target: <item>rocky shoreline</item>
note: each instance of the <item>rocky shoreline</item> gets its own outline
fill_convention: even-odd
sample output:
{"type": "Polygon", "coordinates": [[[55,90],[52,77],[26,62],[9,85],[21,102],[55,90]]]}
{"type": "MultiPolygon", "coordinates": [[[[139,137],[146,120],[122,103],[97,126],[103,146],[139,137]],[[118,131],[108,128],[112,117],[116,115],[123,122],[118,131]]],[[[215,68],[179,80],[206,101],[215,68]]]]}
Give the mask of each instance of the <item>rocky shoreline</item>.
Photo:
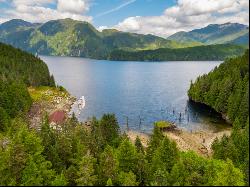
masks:
{"type": "MultiPolygon", "coordinates": [[[[216,138],[221,139],[224,135],[229,136],[231,133],[231,128],[225,129],[221,131],[217,132],[209,131],[201,131],[189,132],[185,130],[177,128],[176,128],[169,131],[165,131],[162,133],[170,139],[176,142],[178,148],[182,151],[193,151],[204,157],[210,157],[212,154],[212,149],[211,147],[213,142],[216,138]]],[[[150,135],[149,135],[145,133],[134,131],[128,131],[127,134],[131,141],[134,142],[137,136],[139,137],[144,147],[147,147],[147,145],[150,139],[150,135]]]]}

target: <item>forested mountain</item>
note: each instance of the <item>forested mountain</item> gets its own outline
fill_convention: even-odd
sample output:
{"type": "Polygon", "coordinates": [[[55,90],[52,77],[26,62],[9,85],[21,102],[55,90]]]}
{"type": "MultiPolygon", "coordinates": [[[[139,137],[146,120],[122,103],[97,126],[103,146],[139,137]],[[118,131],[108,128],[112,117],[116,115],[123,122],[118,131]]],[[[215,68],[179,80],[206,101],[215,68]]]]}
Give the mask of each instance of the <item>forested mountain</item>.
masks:
{"type": "Polygon", "coordinates": [[[229,59],[216,68],[211,72],[198,78],[195,83],[192,83],[188,92],[190,99],[207,105],[213,108],[220,113],[233,124],[233,131],[231,136],[229,137],[224,136],[221,141],[215,141],[213,145],[214,153],[214,158],[224,159],[229,158],[248,175],[249,173],[249,50],[247,50],[243,56],[229,59]]]}
{"type": "Polygon", "coordinates": [[[33,24],[20,19],[13,19],[13,20],[0,24],[0,33],[1,35],[8,34],[8,33],[22,30],[26,30],[27,28],[31,28],[37,26],[37,24],[33,24]]]}
{"type": "Polygon", "coordinates": [[[179,48],[200,45],[198,42],[178,42],[167,40],[163,38],[151,35],[146,35],[123,32],[111,29],[100,32],[97,30],[90,24],[86,22],[77,21],[70,19],[63,19],[61,20],[55,20],[42,24],[34,24],[19,20],[12,20],[2,24],[0,27],[0,41],[14,46],[30,52],[46,55],[73,56],[78,56],[103,59],[114,49],[135,50],[149,49],[166,48],[179,48]]]}
{"type": "Polygon", "coordinates": [[[200,42],[204,44],[220,44],[227,43],[238,44],[249,45],[249,40],[246,38],[249,38],[249,27],[245,25],[236,23],[226,23],[224,24],[211,24],[206,27],[200,29],[196,29],[189,32],[179,32],[172,35],[168,37],[168,39],[181,42],[200,42]]]}
{"type": "Polygon", "coordinates": [[[194,61],[198,60],[202,61],[217,60],[223,60],[228,57],[233,56],[235,56],[243,54],[246,48],[242,46],[238,46],[230,44],[220,44],[216,45],[200,46],[185,48],[175,49],[171,49],[165,48],[153,50],[134,51],[116,50],[112,51],[108,59],[112,60],[131,61],[194,61]]]}

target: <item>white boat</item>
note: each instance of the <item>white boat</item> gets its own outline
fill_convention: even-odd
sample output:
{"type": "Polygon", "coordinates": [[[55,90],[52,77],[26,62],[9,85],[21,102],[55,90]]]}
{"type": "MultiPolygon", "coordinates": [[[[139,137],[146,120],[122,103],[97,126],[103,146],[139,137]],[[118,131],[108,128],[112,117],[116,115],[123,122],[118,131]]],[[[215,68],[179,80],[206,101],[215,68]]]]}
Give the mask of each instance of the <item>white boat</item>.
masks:
{"type": "Polygon", "coordinates": [[[85,99],[83,95],[78,101],[78,106],[79,110],[82,110],[85,106],[85,99]]]}

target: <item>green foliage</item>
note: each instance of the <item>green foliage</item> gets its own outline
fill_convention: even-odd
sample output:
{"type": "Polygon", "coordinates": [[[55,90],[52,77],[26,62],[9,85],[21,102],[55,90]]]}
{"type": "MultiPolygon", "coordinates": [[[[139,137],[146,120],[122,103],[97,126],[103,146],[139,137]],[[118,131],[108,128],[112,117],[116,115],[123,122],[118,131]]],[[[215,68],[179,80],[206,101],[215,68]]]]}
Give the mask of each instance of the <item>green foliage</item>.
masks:
{"type": "Polygon", "coordinates": [[[189,98],[195,101],[203,103],[214,108],[217,112],[221,113],[233,123],[233,130],[231,136],[223,136],[221,140],[216,139],[213,143],[212,147],[214,152],[213,157],[219,159],[231,159],[235,165],[241,169],[245,174],[246,180],[248,175],[247,171],[249,159],[248,160],[249,141],[249,136],[247,132],[249,132],[249,93],[249,51],[247,50],[244,55],[239,57],[228,59],[217,68],[216,68],[211,72],[198,78],[195,83],[192,83],[188,92],[189,98]]]}
{"type": "Polygon", "coordinates": [[[0,117],[0,131],[6,130],[10,123],[9,120],[17,116],[18,115],[22,115],[27,113],[31,106],[32,100],[27,89],[27,86],[36,86],[43,85],[54,86],[54,79],[49,74],[48,67],[44,62],[32,55],[4,44],[0,43],[0,117]]]}
{"type": "Polygon", "coordinates": [[[106,187],[107,186],[113,186],[112,180],[109,178],[107,181],[106,187]]]}
{"type": "Polygon", "coordinates": [[[249,69],[248,65],[249,61],[248,49],[243,56],[234,58],[228,59],[217,68],[216,68],[211,72],[198,78],[195,83],[191,84],[190,88],[188,92],[189,98],[197,102],[201,102],[214,108],[216,111],[227,115],[230,121],[233,123],[237,116],[241,123],[244,124],[247,119],[248,115],[249,108],[248,104],[249,98],[249,69]]]}
{"type": "Polygon", "coordinates": [[[0,108],[0,132],[2,131],[6,131],[8,126],[10,122],[10,120],[9,116],[5,110],[1,107],[0,108]]]}
{"type": "Polygon", "coordinates": [[[161,168],[169,172],[175,163],[178,161],[179,157],[179,152],[176,146],[176,143],[172,141],[171,141],[166,137],[165,136],[160,145],[156,150],[154,155],[152,159],[152,172],[156,171],[158,169],[156,168],[161,168]]]}
{"type": "Polygon", "coordinates": [[[127,172],[131,171],[135,172],[136,170],[136,164],[138,161],[138,157],[136,149],[134,145],[126,138],[121,142],[121,143],[117,150],[117,157],[119,164],[119,169],[122,171],[127,172]]]}
{"type": "Polygon", "coordinates": [[[19,114],[20,113],[26,113],[29,109],[31,107],[32,101],[27,89],[24,84],[18,84],[14,82],[10,83],[11,82],[2,82],[0,79],[0,107],[2,108],[2,112],[5,111],[5,115],[6,113],[9,117],[13,118],[19,114]]]}
{"type": "Polygon", "coordinates": [[[107,181],[111,182],[116,180],[117,179],[118,169],[119,164],[117,159],[116,159],[114,151],[112,147],[108,145],[104,150],[102,154],[101,152],[100,158],[99,169],[99,176],[100,184],[104,184],[106,180],[107,181]]]}
{"type": "Polygon", "coordinates": [[[116,119],[114,114],[104,114],[100,122],[100,129],[102,133],[102,136],[104,140],[105,141],[109,144],[113,145],[114,143],[115,145],[117,138],[118,140],[119,134],[119,125],[116,119]]]}
{"type": "Polygon", "coordinates": [[[40,85],[49,86],[53,86],[55,85],[53,77],[50,76],[48,68],[46,64],[41,60],[33,55],[12,47],[11,46],[0,43],[0,80],[3,81],[15,81],[22,82],[29,86],[31,85],[34,86],[42,86],[40,85]]]}
{"type": "Polygon", "coordinates": [[[0,156],[1,159],[0,164],[0,184],[3,185],[49,185],[50,180],[54,179],[54,172],[51,168],[51,163],[45,159],[46,158],[42,155],[43,147],[41,143],[41,139],[36,135],[34,131],[30,131],[25,123],[21,120],[17,119],[14,123],[19,124],[15,128],[14,134],[11,134],[6,137],[8,142],[6,146],[0,150],[0,156]]]}
{"type": "Polygon", "coordinates": [[[160,146],[161,141],[162,141],[164,136],[163,135],[161,130],[156,126],[154,126],[154,128],[152,136],[150,138],[150,142],[149,140],[148,146],[146,150],[146,157],[149,162],[153,161],[152,160],[152,158],[156,149],[160,146]]]}
{"type": "Polygon", "coordinates": [[[235,169],[231,160],[227,160],[227,161],[222,171],[219,171],[217,174],[217,180],[214,180],[213,185],[218,186],[243,186],[244,184],[243,179],[243,175],[240,171],[240,170],[236,168],[235,169]]]}
{"type": "MultiPolygon", "coordinates": [[[[155,149],[150,148],[152,158],[147,159],[148,147],[145,154],[141,149],[141,145],[137,147],[124,135],[118,134],[121,140],[120,145],[111,145],[107,142],[102,143],[105,148],[101,148],[96,152],[91,152],[92,147],[98,147],[100,142],[96,141],[93,142],[91,129],[86,130],[84,126],[75,122],[74,120],[69,120],[62,127],[62,131],[59,132],[49,127],[48,118],[45,116],[40,133],[29,129],[26,123],[22,120],[17,118],[12,121],[13,124],[7,133],[0,137],[0,185],[7,185],[105,185],[109,186],[116,185],[130,185],[135,186],[140,185],[144,186],[149,185],[234,185],[245,184],[242,171],[234,166],[232,162],[212,159],[206,159],[199,156],[192,152],[182,153],[178,151],[175,143],[162,135],[161,131],[156,127],[152,136],[150,144],[155,145],[155,149]],[[230,179],[231,174],[234,178],[230,179]]],[[[100,130],[99,125],[103,119],[98,120],[94,117],[91,124],[100,130]]],[[[112,123],[114,118],[110,118],[106,121],[112,123]]]]}
{"type": "Polygon", "coordinates": [[[76,179],[76,183],[81,186],[91,186],[95,185],[96,181],[97,181],[97,177],[94,173],[94,166],[96,161],[92,156],[88,155],[87,155],[83,157],[79,163],[79,171],[77,171],[77,174],[78,178],[76,179]]]}
{"type": "Polygon", "coordinates": [[[63,173],[61,173],[61,174],[56,176],[56,177],[51,183],[52,186],[67,186],[67,181],[63,173]]]}
{"type": "Polygon", "coordinates": [[[139,152],[144,153],[144,148],[139,137],[137,135],[135,142],[135,145],[138,153],[139,152]]]}
{"type": "Polygon", "coordinates": [[[130,172],[123,172],[123,171],[119,174],[118,178],[119,176],[119,184],[122,186],[138,186],[138,182],[136,182],[136,177],[133,172],[129,171],[130,172]]]}

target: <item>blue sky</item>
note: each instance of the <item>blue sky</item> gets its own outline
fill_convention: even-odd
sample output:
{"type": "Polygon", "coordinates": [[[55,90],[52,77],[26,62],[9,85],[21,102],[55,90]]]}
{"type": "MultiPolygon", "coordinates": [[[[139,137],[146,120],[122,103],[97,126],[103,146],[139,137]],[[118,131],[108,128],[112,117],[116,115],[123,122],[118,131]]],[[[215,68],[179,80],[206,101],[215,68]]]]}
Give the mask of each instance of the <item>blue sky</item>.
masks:
{"type": "Polygon", "coordinates": [[[138,0],[134,1],[116,0],[96,0],[96,2],[92,7],[89,12],[89,15],[93,16],[93,22],[95,26],[100,26],[104,25],[108,26],[112,26],[123,20],[128,17],[135,16],[157,16],[161,15],[166,8],[174,5],[176,1],[174,0],[138,0]],[[115,10],[114,9],[115,9],[128,2],[132,2],[125,6],[119,9],[120,10],[115,10]],[[101,16],[97,16],[103,13],[107,12],[107,14],[101,16]],[[108,12],[112,10],[115,11],[108,13],[108,12]]]}
{"type": "Polygon", "coordinates": [[[200,28],[210,24],[230,22],[236,22],[248,25],[249,19],[249,0],[0,0],[0,23],[16,18],[32,22],[45,22],[51,20],[58,19],[71,18],[76,20],[87,21],[93,24],[97,29],[101,30],[105,28],[113,28],[124,31],[146,34],[154,34],[159,36],[166,37],[178,31],[189,31],[196,28],[200,28]]]}

